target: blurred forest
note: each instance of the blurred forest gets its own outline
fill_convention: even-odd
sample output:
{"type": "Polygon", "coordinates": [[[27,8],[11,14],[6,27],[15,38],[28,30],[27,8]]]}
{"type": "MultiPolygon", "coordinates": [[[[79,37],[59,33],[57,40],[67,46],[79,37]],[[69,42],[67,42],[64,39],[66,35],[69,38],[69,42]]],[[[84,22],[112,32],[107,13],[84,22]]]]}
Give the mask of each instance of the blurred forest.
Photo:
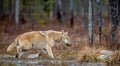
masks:
{"type": "Polygon", "coordinates": [[[118,49],[120,48],[120,23],[119,25],[120,19],[120,0],[0,0],[0,44],[3,45],[7,45],[11,43],[16,36],[23,33],[28,31],[41,30],[50,30],[48,29],[55,30],[62,30],[69,31],[70,34],[69,34],[74,45],[72,46],[74,49],[78,49],[82,46],[80,45],[89,44],[90,46],[94,45],[96,46],[103,45],[109,48],[118,49]]]}

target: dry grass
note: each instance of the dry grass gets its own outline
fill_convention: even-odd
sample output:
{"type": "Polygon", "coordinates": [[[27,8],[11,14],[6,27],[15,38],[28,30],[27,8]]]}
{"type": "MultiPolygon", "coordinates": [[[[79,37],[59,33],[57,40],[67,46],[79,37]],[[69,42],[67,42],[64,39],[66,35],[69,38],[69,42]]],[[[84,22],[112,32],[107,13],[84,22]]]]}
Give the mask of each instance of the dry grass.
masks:
{"type": "Polygon", "coordinates": [[[92,48],[87,46],[85,48],[79,51],[77,55],[78,55],[77,59],[75,60],[80,61],[89,62],[93,62],[97,61],[97,57],[99,54],[99,53],[102,49],[103,48],[98,48],[100,49],[93,47],[92,48]]]}
{"type": "Polygon", "coordinates": [[[108,48],[102,47],[98,48],[92,47],[92,48],[88,46],[85,47],[85,48],[81,50],[77,53],[77,57],[76,60],[82,62],[102,62],[115,63],[120,63],[120,50],[115,50],[111,52],[113,52],[113,56],[110,58],[104,59],[106,60],[100,60],[96,58],[100,55],[100,51],[102,50],[106,50],[108,48]]]}
{"type": "Polygon", "coordinates": [[[109,61],[115,63],[120,63],[120,50],[115,50],[113,54],[112,59],[109,61]]]}

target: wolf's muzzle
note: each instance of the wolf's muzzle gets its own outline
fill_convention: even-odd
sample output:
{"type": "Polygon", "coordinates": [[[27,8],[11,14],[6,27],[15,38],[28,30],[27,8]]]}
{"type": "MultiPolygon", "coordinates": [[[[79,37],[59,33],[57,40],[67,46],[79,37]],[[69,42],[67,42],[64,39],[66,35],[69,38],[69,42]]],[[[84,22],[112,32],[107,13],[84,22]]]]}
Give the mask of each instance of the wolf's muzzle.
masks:
{"type": "Polygon", "coordinates": [[[71,43],[71,42],[65,44],[68,46],[72,46],[71,43]]]}

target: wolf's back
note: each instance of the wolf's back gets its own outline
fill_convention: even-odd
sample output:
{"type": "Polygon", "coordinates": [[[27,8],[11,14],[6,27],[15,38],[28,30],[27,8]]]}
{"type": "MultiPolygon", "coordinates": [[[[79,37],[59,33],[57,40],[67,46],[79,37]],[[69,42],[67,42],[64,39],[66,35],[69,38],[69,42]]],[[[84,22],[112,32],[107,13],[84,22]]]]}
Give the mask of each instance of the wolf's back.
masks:
{"type": "Polygon", "coordinates": [[[14,41],[12,44],[8,46],[7,51],[8,52],[12,51],[14,48],[15,50],[16,44],[14,41]]]}

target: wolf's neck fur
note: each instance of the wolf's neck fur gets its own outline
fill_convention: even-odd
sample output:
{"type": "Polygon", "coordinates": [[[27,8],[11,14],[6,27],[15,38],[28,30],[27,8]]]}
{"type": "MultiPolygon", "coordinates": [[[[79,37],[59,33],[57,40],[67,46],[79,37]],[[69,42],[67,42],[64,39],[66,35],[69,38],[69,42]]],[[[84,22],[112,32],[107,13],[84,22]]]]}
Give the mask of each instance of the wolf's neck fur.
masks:
{"type": "Polygon", "coordinates": [[[61,41],[62,39],[62,32],[56,31],[51,31],[53,32],[49,32],[48,36],[58,41],[61,41]]]}

